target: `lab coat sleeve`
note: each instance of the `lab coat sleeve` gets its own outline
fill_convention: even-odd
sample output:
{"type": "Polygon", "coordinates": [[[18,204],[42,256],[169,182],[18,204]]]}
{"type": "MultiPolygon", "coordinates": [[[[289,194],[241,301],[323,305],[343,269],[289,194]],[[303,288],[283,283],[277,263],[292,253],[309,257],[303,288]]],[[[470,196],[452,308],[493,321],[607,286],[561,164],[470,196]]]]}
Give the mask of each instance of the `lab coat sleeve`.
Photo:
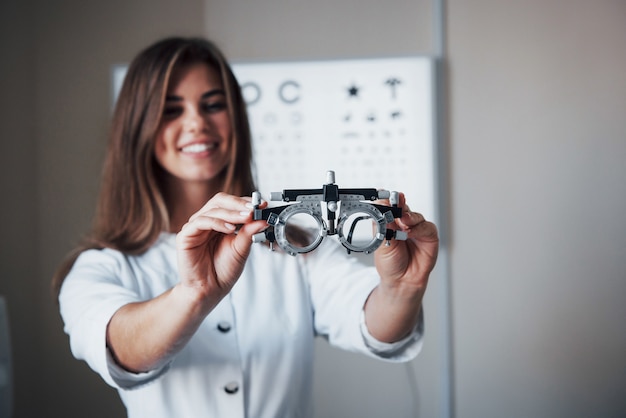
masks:
{"type": "Polygon", "coordinates": [[[315,251],[305,256],[314,314],[315,332],[327,339],[331,345],[350,351],[359,352],[371,357],[393,362],[411,361],[421,350],[424,325],[422,313],[418,323],[411,334],[402,340],[394,343],[386,343],[378,341],[369,333],[365,324],[363,309],[366,301],[370,294],[379,283],[380,279],[374,266],[366,266],[358,262],[355,257],[347,255],[345,250],[339,243],[327,238],[315,251]]]}
{"type": "Polygon", "coordinates": [[[131,373],[118,366],[106,346],[106,332],[109,321],[115,312],[124,305],[141,300],[132,279],[132,270],[121,253],[111,250],[88,250],[81,254],[63,283],[59,297],[60,310],[64,325],[65,332],[69,335],[71,351],[76,358],[84,361],[110,385],[118,389],[128,389],[140,386],[153,380],[166,371],[168,366],[144,373],[131,373]]]}

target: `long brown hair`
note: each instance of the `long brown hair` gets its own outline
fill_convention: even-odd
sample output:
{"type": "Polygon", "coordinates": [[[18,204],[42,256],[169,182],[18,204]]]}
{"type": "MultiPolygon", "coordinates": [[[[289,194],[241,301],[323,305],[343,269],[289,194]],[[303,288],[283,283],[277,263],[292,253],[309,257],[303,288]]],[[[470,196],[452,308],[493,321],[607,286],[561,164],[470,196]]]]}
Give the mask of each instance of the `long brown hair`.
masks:
{"type": "Polygon", "coordinates": [[[169,80],[174,69],[203,61],[219,72],[224,86],[233,136],[230,149],[230,161],[221,176],[223,191],[239,196],[251,194],[254,190],[254,182],[252,172],[252,156],[250,132],[245,105],[238,83],[222,52],[210,41],[200,38],[171,37],[159,41],[142,51],[130,64],[116,103],[102,175],[100,191],[92,229],[83,239],[80,245],[68,254],[57,270],[52,281],[53,293],[57,295],[63,281],[80,253],[88,249],[112,248],[128,254],[140,254],[146,251],[156,240],[161,232],[168,230],[170,221],[164,194],[163,173],[154,156],[155,137],[163,112],[164,102],[169,80]]]}

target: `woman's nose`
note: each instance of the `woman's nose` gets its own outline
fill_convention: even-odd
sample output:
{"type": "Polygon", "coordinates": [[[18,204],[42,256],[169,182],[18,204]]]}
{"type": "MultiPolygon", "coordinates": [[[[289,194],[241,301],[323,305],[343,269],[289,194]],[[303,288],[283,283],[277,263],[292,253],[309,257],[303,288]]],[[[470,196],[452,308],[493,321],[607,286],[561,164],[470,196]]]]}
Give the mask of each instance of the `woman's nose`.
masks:
{"type": "Polygon", "coordinates": [[[206,127],[206,121],[199,109],[190,109],[185,113],[187,113],[185,118],[184,123],[185,128],[189,131],[203,131],[206,127]]]}

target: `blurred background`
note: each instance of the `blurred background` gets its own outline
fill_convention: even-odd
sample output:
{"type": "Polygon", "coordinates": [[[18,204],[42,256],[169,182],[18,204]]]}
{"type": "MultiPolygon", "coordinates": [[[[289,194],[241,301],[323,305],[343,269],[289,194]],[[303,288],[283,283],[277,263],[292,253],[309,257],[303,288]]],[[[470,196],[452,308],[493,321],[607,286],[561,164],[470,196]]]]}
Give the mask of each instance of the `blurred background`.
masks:
{"type": "Polygon", "coordinates": [[[3,0],[0,4],[0,90],[3,96],[0,117],[0,292],[7,310],[10,339],[0,332],[5,347],[10,340],[12,367],[0,372],[0,389],[4,397],[11,386],[13,417],[123,417],[125,412],[117,395],[81,362],[73,359],[49,285],[55,267],[89,227],[94,207],[110,112],[112,66],[129,61],[143,47],[167,35],[203,35],[215,40],[232,60],[299,60],[429,54],[442,54],[440,99],[440,174],[444,254],[435,274],[426,301],[427,337],[424,355],[408,366],[380,365],[320,345],[315,389],[317,416],[534,417],[626,417],[626,98],[626,2],[619,0],[446,1],[440,27],[433,18],[436,9],[430,1],[386,0],[250,1],[236,0],[110,0],[105,2],[22,0],[3,0]]]}

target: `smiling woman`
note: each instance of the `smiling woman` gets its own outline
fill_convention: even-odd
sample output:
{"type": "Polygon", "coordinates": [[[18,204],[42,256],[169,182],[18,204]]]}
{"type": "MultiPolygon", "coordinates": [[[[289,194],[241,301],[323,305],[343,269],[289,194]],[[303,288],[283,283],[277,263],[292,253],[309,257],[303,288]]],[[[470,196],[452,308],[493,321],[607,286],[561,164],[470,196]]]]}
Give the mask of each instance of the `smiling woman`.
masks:
{"type": "Polygon", "coordinates": [[[201,63],[176,69],[171,79],[166,98],[165,107],[155,143],[155,155],[158,161],[169,173],[174,174],[187,168],[188,160],[179,161],[181,157],[191,158],[195,163],[192,169],[205,168],[195,175],[180,173],[180,179],[184,181],[188,175],[190,180],[212,180],[228,163],[228,153],[231,137],[230,122],[221,81],[219,75],[205,64],[201,63]]]}
{"type": "Polygon", "coordinates": [[[253,219],[250,131],[240,88],[223,56],[213,44],[203,39],[167,38],[147,48],[131,63],[116,105],[95,223],[84,244],[75,250],[61,266],[54,280],[61,312],[74,356],[87,362],[110,385],[117,389],[131,417],[214,416],[312,416],[313,342],[316,335],[325,335],[334,346],[392,362],[409,361],[421,350],[422,325],[421,302],[438,253],[437,228],[409,209],[402,194],[397,205],[401,215],[390,226],[407,234],[409,239],[378,250],[375,266],[361,265],[330,241],[305,257],[295,258],[283,252],[270,253],[263,248],[252,247],[252,237],[267,227],[266,221],[253,219]]]}
{"type": "Polygon", "coordinates": [[[167,90],[162,120],[159,125],[155,141],[155,157],[160,166],[164,169],[165,185],[164,193],[168,196],[168,201],[178,203],[167,208],[173,221],[169,227],[172,232],[178,232],[194,208],[200,207],[212,196],[222,189],[222,176],[230,158],[229,152],[232,138],[232,132],[225,94],[220,75],[205,63],[194,64],[180,65],[173,72],[167,90]],[[181,201],[188,201],[194,207],[190,208],[180,206],[181,201]],[[181,195],[189,197],[184,200],[178,199],[181,195]]]}

